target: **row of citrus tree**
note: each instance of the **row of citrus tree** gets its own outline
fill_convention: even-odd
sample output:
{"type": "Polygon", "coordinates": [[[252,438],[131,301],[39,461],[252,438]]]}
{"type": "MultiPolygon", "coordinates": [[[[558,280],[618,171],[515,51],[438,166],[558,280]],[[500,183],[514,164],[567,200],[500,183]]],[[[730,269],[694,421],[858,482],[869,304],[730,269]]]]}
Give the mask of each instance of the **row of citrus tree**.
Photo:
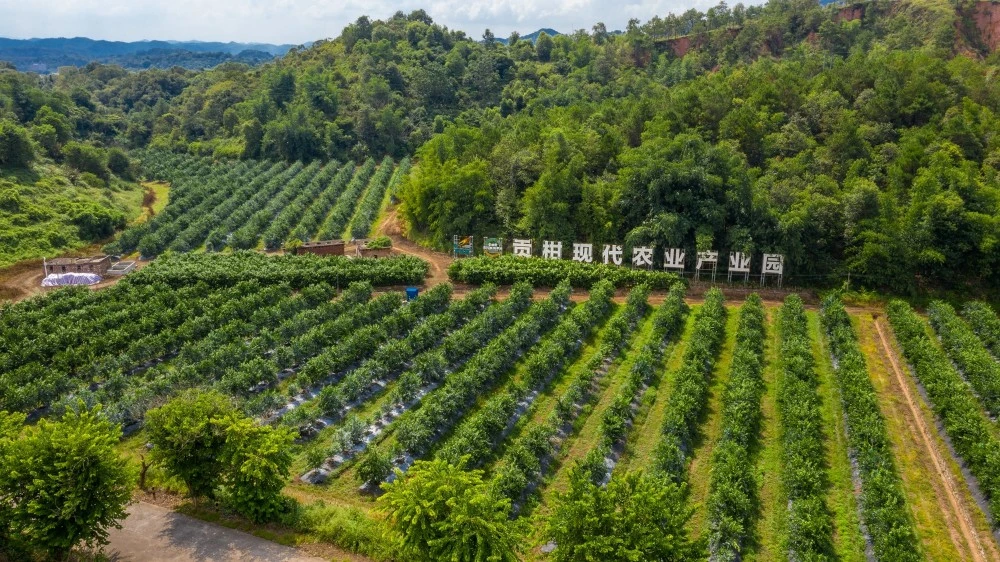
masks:
{"type": "Polygon", "coordinates": [[[763,376],[764,362],[765,316],[763,305],[759,296],[755,294],[747,298],[741,309],[729,377],[722,399],[722,424],[721,435],[712,452],[709,491],[707,506],[709,525],[709,551],[711,560],[740,560],[750,537],[758,508],[758,484],[754,468],[754,456],[757,446],[762,415],[761,400],[765,388],[763,376]]]}
{"type": "Polygon", "coordinates": [[[970,302],[963,309],[963,316],[969,323],[983,342],[996,358],[1000,359],[1000,316],[989,307],[986,303],[980,302],[970,302]]]}
{"type": "Polygon", "coordinates": [[[923,559],[913,522],[910,516],[883,415],[857,336],[842,302],[834,296],[824,301],[822,318],[836,367],[836,379],[844,409],[849,447],[856,462],[861,485],[860,506],[862,519],[869,536],[876,559],[905,562],[923,559]]]}
{"type": "Polygon", "coordinates": [[[616,462],[642,400],[651,383],[662,374],[665,346],[678,338],[689,310],[683,299],[685,290],[683,285],[675,283],[662,305],[656,309],[651,320],[653,333],[639,351],[623,383],[616,392],[609,406],[603,413],[598,429],[600,442],[586,457],[583,464],[590,473],[592,480],[596,482],[604,481],[616,462]]]}
{"type": "Polygon", "coordinates": [[[571,432],[573,423],[584,409],[596,396],[595,387],[608,372],[611,362],[623,353],[628,343],[646,312],[649,287],[642,285],[630,291],[625,303],[609,320],[602,332],[601,345],[584,367],[569,383],[566,389],[558,398],[552,411],[544,422],[530,423],[523,427],[519,435],[506,449],[501,459],[497,462],[492,481],[494,488],[510,500],[515,511],[519,510],[530,492],[537,488],[546,470],[558,455],[566,436],[571,432]]]}
{"type": "Polygon", "coordinates": [[[1000,412],[1000,362],[992,355],[972,328],[960,318],[951,305],[940,301],[934,301],[928,308],[928,315],[931,324],[941,341],[946,352],[973,388],[989,414],[995,418],[1000,412]]]}
{"type": "Polygon", "coordinates": [[[0,391],[0,407],[10,410],[27,411],[49,404],[65,393],[95,381],[101,381],[126,368],[133,369],[173,343],[182,345],[196,319],[224,308],[228,302],[261,289],[253,282],[222,291],[213,291],[201,284],[176,290],[161,284],[138,287],[123,285],[104,291],[100,298],[80,302],[80,308],[64,314],[54,311],[30,325],[22,325],[16,331],[23,335],[0,359],[5,365],[0,378],[4,383],[0,391]]]}
{"type": "Polygon", "coordinates": [[[962,458],[978,481],[992,513],[1000,513],[1000,443],[997,438],[992,423],[984,414],[977,397],[952,364],[946,354],[933,343],[925,330],[925,325],[908,304],[895,299],[888,306],[888,316],[904,354],[918,380],[925,390],[934,411],[941,421],[954,449],[962,458]]]}
{"type": "MultiPolygon", "coordinates": [[[[329,456],[340,455],[345,461],[353,458],[352,452],[367,451],[358,474],[363,474],[363,481],[369,484],[376,484],[388,477],[391,471],[390,451],[383,447],[369,447],[362,439],[365,429],[380,428],[381,437],[395,432],[399,421],[398,416],[407,412],[442,383],[449,374],[461,369],[470,359],[482,351],[483,343],[492,340],[509,330],[531,306],[533,289],[528,284],[517,284],[511,288],[509,295],[503,302],[491,304],[460,327],[446,335],[437,347],[423,352],[410,361],[407,369],[401,374],[384,403],[395,408],[396,414],[377,413],[367,420],[346,420],[344,426],[332,437],[333,445],[329,456]]],[[[320,410],[327,409],[323,402],[325,396],[321,394],[317,405],[320,410]]],[[[420,442],[429,439],[429,435],[413,435],[420,442]]],[[[338,401],[330,406],[331,410],[340,405],[338,401]]]]}
{"type": "Polygon", "coordinates": [[[566,364],[574,359],[584,340],[592,335],[610,310],[614,289],[610,282],[602,281],[591,287],[588,301],[574,307],[551,332],[537,345],[531,349],[522,367],[517,371],[515,380],[480,406],[477,412],[462,421],[448,440],[437,452],[437,456],[455,464],[465,461],[468,467],[477,467],[493,456],[496,447],[503,439],[507,431],[527,409],[534,398],[566,364]]]}
{"type": "Polygon", "coordinates": [[[420,409],[408,412],[399,422],[396,433],[398,441],[406,451],[415,456],[420,456],[428,452],[428,448],[450,430],[475,403],[477,398],[495,387],[516,359],[533,346],[539,339],[553,328],[569,304],[570,286],[564,282],[557,286],[545,300],[532,304],[528,311],[509,328],[488,343],[466,363],[462,369],[450,375],[439,388],[422,400],[420,409]]]}
{"type": "MultiPolygon", "coordinates": [[[[354,369],[346,373],[339,382],[323,386],[319,389],[297,395],[288,404],[296,404],[287,415],[278,415],[284,423],[304,429],[304,425],[319,417],[327,417],[334,421],[342,417],[348,409],[359,406],[362,401],[373,398],[390,382],[397,379],[416,357],[440,344],[450,331],[458,330],[482,312],[492,301],[497,289],[491,285],[471,291],[464,299],[452,301],[445,311],[428,317],[402,338],[388,341],[372,352],[354,369]],[[300,403],[300,398],[309,398],[300,403]]],[[[412,385],[414,381],[408,380],[400,384],[412,385]]]]}
{"type": "Polygon", "coordinates": [[[781,420],[782,479],[788,499],[787,521],[788,537],[787,551],[791,559],[816,559],[833,556],[833,527],[832,516],[826,504],[828,477],[824,467],[826,458],[821,401],[818,391],[819,384],[803,302],[796,294],[786,299],[779,313],[780,351],[782,371],[777,398],[779,415],[781,420]]]}

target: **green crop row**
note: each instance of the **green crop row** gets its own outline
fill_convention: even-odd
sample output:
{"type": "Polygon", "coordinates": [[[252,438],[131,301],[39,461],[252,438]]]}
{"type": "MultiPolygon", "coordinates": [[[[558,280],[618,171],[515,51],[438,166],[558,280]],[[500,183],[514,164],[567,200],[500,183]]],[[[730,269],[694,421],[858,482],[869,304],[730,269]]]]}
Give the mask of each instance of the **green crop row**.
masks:
{"type": "Polygon", "coordinates": [[[807,560],[833,558],[833,528],[832,517],[825,500],[829,480],[825,467],[825,449],[820,397],[817,390],[818,378],[812,353],[803,302],[796,294],[787,297],[779,315],[782,371],[778,394],[778,411],[781,424],[780,437],[782,448],[782,480],[788,499],[787,519],[788,539],[787,547],[789,558],[807,560]]]}
{"type": "Polygon", "coordinates": [[[716,288],[706,294],[704,303],[695,320],[694,328],[684,355],[682,365],[675,374],[662,428],[662,435],[654,453],[653,466],[655,470],[668,475],[676,481],[685,481],[687,460],[692,453],[697,421],[706,405],[709,379],[725,335],[726,310],[722,293],[716,288]]]}
{"type": "Polygon", "coordinates": [[[712,453],[712,468],[707,505],[709,522],[709,550],[712,560],[739,560],[750,536],[757,509],[757,489],[752,452],[758,440],[761,417],[761,398],[764,391],[763,369],[764,365],[765,314],[761,298],[754,293],[746,301],[741,309],[734,353],[728,382],[722,398],[722,434],[712,453]]]}
{"type": "Polygon", "coordinates": [[[986,304],[982,302],[970,302],[963,309],[962,314],[982,341],[985,346],[991,351],[994,357],[1000,360],[1000,317],[986,304]]]}
{"type": "Polygon", "coordinates": [[[888,316],[906,358],[926,392],[935,413],[941,420],[955,450],[963,459],[977,480],[988,501],[990,511],[995,514],[1000,513],[1000,442],[996,437],[991,423],[984,414],[975,395],[952,365],[945,353],[935,346],[925,330],[926,325],[904,301],[893,300],[888,307],[888,316]]]}
{"type": "Polygon", "coordinates": [[[843,304],[839,299],[833,297],[824,301],[822,319],[836,363],[836,378],[846,417],[848,444],[856,461],[861,484],[861,514],[877,560],[908,562],[922,559],[919,543],[906,503],[900,476],[896,466],[884,419],[879,406],[878,399],[854,330],[843,304]]]}
{"type": "Polygon", "coordinates": [[[946,352],[976,392],[988,412],[994,417],[1000,414],[1000,363],[990,353],[975,332],[956,313],[952,306],[940,301],[935,301],[928,307],[928,314],[931,324],[941,341],[946,352]]]}

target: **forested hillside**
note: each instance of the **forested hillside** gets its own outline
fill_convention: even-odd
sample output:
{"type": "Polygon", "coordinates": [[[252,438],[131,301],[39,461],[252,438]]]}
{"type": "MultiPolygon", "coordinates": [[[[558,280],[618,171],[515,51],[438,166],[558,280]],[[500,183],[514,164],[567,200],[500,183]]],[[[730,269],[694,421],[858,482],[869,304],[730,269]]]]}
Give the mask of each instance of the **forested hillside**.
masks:
{"type": "Polygon", "coordinates": [[[85,91],[63,92],[44,87],[36,78],[0,68],[0,268],[22,259],[52,257],[65,250],[107,239],[139,213],[144,194],[135,181],[137,173],[134,165],[119,141],[121,116],[108,114],[98,107],[85,91]]]}
{"type": "Polygon", "coordinates": [[[131,72],[97,63],[50,78],[17,78],[66,101],[65,114],[74,116],[76,133],[106,147],[149,148],[225,158],[341,162],[415,155],[413,171],[401,186],[402,214],[414,239],[443,248],[455,233],[709,249],[784,253],[793,276],[802,283],[838,283],[849,275],[863,285],[905,292],[932,285],[997,284],[1000,277],[1000,191],[996,129],[1000,93],[993,77],[998,56],[990,53],[993,37],[980,28],[976,3],[877,1],[842,7],[797,0],[748,7],[738,4],[631,22],[622,33],[609,32],[605,25],[529,42],[512,35],[504,45],[487,30],[481,41],[435,24],[425,12],[399,13],[384,22],[361,17],[334,39],[323,40],[257,69],[230,63],[202,73],[178,69],[131,72]]]}

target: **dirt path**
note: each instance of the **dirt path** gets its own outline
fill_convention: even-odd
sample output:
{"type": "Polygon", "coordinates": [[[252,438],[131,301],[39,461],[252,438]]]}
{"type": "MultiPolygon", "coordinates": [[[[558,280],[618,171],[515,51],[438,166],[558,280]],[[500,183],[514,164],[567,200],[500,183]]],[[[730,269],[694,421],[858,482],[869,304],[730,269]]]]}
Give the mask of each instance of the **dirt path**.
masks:
{"type": "MultiPolygon", "coordinates": [[[[246,533],[196,519],[153,504],[141,502],[129,507],[129,514],[120,530],[111,530],[109,537],[110,543],[106,550],[111,560],[144,562],[247,561],[318,562],[325,559],[311,556],[297,549],[268,541],[246,533]]],[[[365,560],[358,557],[352,557],[348,560],[365,560]]]]}
{"type": "Polygon", "coordinates": [[[429,276],[426,282],[427,286],[433,286],[448,281],[447,270],[454,258],[444,253],[427,249],[403,237],[398,217],[398,209],[392,209],[378,226],[377,233],[389,237],[392,241],[394,249],[402,253],[419,257],[430,263],[429,276]]]}
{"type": "Polygon", "coordinates": [[[982,540],[976,529],[970,509],[961,496],[956,483],[939,448],[934,445],[928,422],[921,413],[912,391],[905,378],[896,355],[889,344],[880,320],[876,319],[874,322],[883,355],[889,362],[894,375],[897,387],[902,393],[908,408],[911,426],[917,430],[924,453],[933,465],[934,473],[941,484],[940,488],[945,492],[946,503],[942,506],[942,512],[957,524],[961,540],[965,547],[961,549],[971,554],[973,560],[977,562],[1000,559],[992,540],[982,540]],[[989,548],[990,555],[988,557],[983,543],[989,548]]]}

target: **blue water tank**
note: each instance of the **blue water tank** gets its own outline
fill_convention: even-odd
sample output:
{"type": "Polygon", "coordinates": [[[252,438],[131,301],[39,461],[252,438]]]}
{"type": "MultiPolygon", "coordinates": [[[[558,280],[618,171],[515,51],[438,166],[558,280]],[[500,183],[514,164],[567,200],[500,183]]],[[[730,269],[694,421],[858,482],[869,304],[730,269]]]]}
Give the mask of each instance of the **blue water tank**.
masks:
{"type": "Polygon", "coordinates": [[[407,287],[406,290],[407,301],[411,301],[415,300],[418,296],[419,289],[416,287],[407,287]]]}

